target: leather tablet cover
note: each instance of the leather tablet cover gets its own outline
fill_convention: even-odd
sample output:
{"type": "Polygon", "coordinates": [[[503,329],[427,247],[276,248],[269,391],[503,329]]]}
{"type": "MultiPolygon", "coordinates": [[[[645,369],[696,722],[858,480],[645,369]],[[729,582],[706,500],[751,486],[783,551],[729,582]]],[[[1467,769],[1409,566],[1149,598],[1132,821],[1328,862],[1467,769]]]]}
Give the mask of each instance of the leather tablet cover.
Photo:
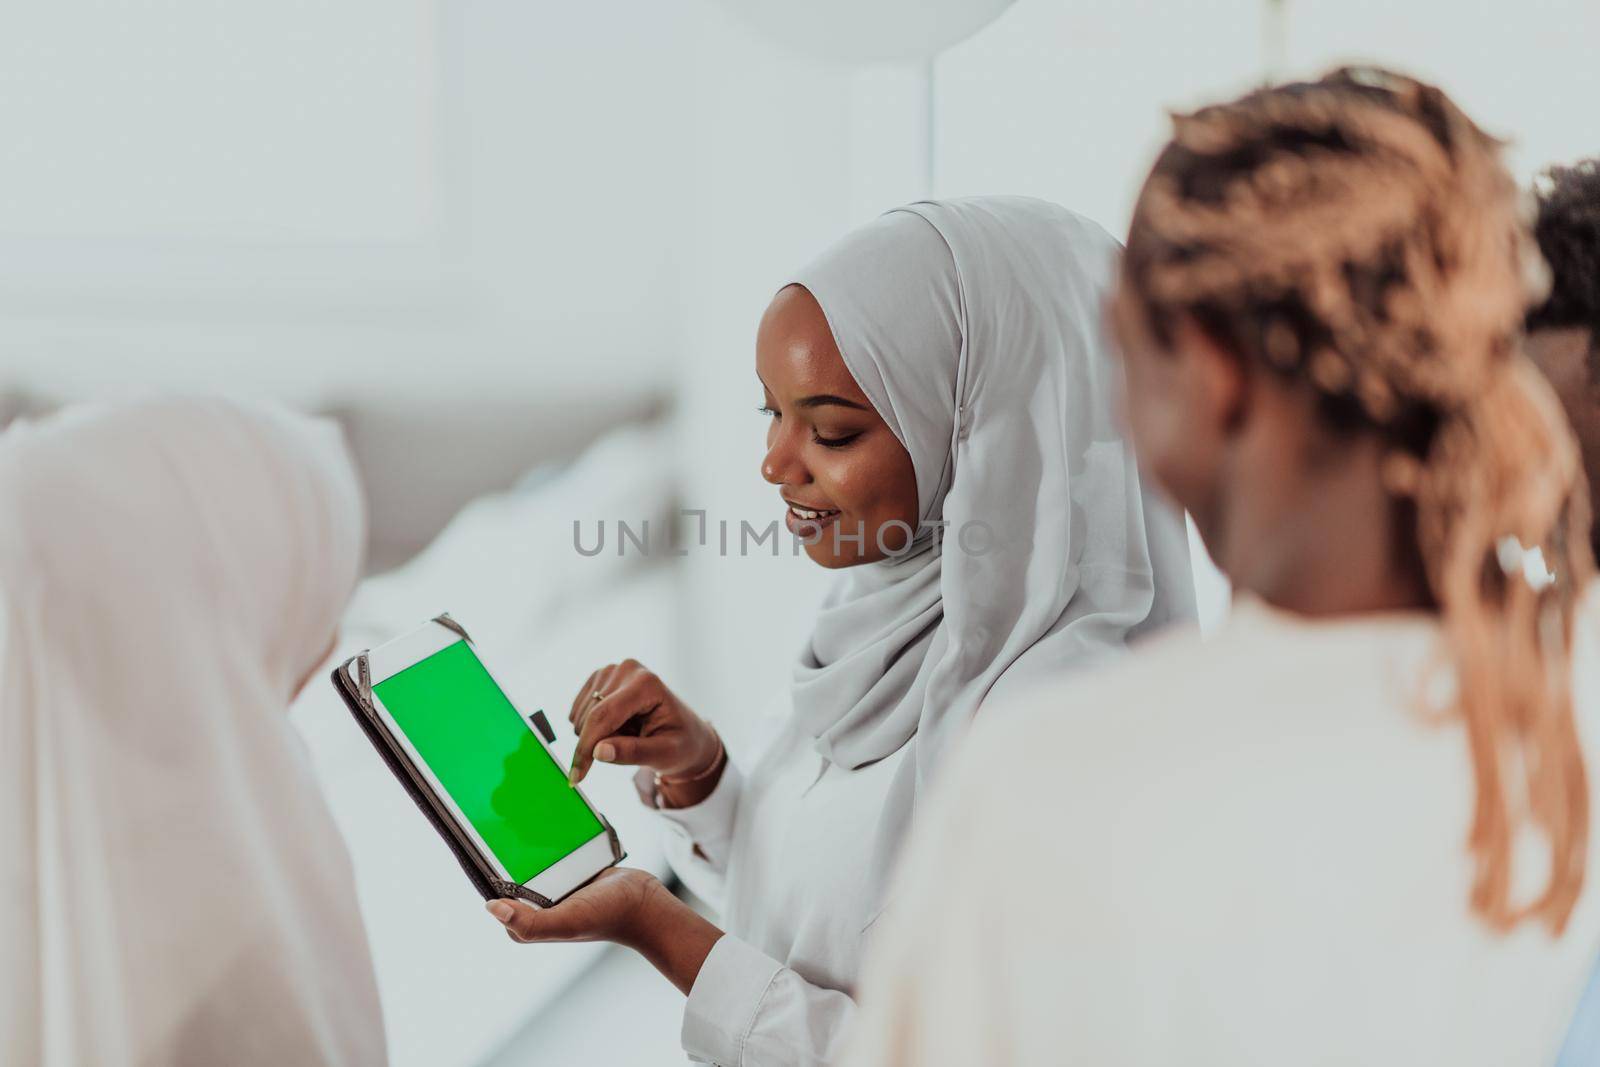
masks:
{"type": "MultiPolygon", "coordinates": [[[[332,673],[333,683],[353,717],[387,766],[455,856],[470,881],[485,901],[503,898],[524,898],[543,908],[558,902],[501,877],[419,770],[403,747],[397,742],[373,707],[366,650],[341,664],[332,673]],[[351,672],[358,676],[352,683],[351,672]]],[[[602,813],[595,811],[607,833],[615,864],[627,857],[614,830],[602,813]]],[[[432,620],[472,643],[468,633],[446,613],[432,620]]],[[[540,725],[548,738],[548,723],[540,725]]]]}

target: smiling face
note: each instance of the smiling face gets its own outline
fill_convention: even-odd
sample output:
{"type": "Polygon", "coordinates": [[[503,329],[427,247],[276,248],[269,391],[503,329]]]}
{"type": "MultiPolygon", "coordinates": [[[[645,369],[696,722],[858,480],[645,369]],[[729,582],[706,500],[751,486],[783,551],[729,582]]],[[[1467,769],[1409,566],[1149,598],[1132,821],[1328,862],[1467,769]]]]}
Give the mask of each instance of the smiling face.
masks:
{"type": "Polygon", "coordinates": [[[769,418],[766,455],[761,468],[763,478],[780,489],[788,528],[806,541],[806,553],[821,566],[837,568],[880,560],[904,548],[919,519],[916,478],[910,455],[864,395],[846,366],[820,306],[804,287],[788,286],[775,297],[763,317],[757,336],[757,373],[763,388],[763,411],[769,418]]]}

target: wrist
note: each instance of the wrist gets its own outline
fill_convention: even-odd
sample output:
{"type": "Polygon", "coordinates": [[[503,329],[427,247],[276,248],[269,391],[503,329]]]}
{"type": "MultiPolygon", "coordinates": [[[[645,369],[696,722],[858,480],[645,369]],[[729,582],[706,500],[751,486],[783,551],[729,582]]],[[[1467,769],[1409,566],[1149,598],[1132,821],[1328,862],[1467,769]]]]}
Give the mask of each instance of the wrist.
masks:
{"type": "Polygon", "coordinates": [[[720,781],[727,763],[726,749],[716,731],[708,727],[707,755],[693,764],[691,770],[681,773],[655,775],[655,789],[665,806],[671,808],[689,807],[701,802],[713,792],[720,781]]]}
{"type": "Polygon", "coordinates": [[[723,760],[725,749],[719,733],[708,723],[702,723],[693,756],[670,770],[657,770],[657,778],[669,785],[683,785],[698,781],[712,775],[723,760]]]}
{"type": "Polygon", "coordinates": [[[682,919],[677,910],[688,908],[657,879],[652,877],[637,907],[632,909],[612,938],[615,942],[649,957],[656,943],[669,929],[674,922],[682,919]]]}
{"type": "Polygon", "coordinates": [[[658,881],[653,881],[651,891],[615,940],[619,943],[637,952],[673,983],[685,996],[691,990],[702,965],[723,932],[680,900],[658,881]]]}

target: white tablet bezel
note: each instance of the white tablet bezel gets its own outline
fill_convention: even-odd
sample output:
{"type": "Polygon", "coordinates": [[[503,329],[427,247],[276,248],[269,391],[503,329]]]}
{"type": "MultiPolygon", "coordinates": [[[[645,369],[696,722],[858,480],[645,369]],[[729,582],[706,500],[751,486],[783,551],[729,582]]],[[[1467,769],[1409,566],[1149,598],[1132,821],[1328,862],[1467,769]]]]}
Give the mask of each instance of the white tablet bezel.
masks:
{"type": "MultiPolygon", "coordinates": [[[[374,711],[463,832],[468,835],[484,859],[504,882],[514,881],[415,748],[376,693],[377,684],[461,640],[461,636],[438,623],[430,622],[367,653],[374,711]]],[[[560,900],[616,861],[611,842],[599,812],[578,787],[573,788],[602,825],[600,832],[551,866],[520,885],[550,900],[560,900]]],[[[535,738],[558,769],[561,764],[532,723],[518,708],[517,719],[535,738]]],[[[474,646],[471,651],[509,702],[510,694],[474,646]]]]}

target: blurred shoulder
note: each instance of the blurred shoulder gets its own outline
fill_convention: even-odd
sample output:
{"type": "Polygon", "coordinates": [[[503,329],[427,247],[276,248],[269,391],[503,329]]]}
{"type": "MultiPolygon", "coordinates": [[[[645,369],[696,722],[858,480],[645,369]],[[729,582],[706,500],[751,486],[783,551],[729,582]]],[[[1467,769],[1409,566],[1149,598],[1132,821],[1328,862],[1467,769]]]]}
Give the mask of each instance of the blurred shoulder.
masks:
{"type": "Polygon", "coordinates": [[[944,775],[966,803],[998,808],[1033,804],[1055,813],[1061,823],[1098,824],[1113,811],[1159,813],[1163,796],[1190,814],[1212,794],[1205,782],[1258,774],[1256,754],[1271,745],[1280,763],[1325,752],[1330,730],[1351,744],[1356,736],[1393,734],[1402,722],[1393,713],[1416,692],[1413,670],[1433,648],[1433,625],[1406,618],[1310,622],[1247,601],[1239,603],[1219,631],[1204,637],[1191,628],[1156,634],[1120,659],[1097,668],[1060,674],[986,704],[944,775]],[[998,771],[1004,774],[1005,789],[986,788],[976,783],[998,771]]]}
{"type": "Polygon", "coordinates": [[[1205,718],[1195,707],[1195,694],[1227,686],[1237,660],[1232,635],[1226,630],[1208,641],[1192,626],[1152,635],[1132,652],[1114,661],[1034,681],[987,702],[939,778],[937,817],[953,826],[990,827],[980,834],[991,847],[1012,848],[1018,844],[992,828],[1006,825],[1027,836],[1020,823],[1006,814],[1020,809],[1047,813],[1055,821],[1074,815],[1072,798],[1097,793],[1103,784],[1144,772],[1158,748],[1183,747],[1170,726],[1205,718]]]}
{"type": "Polygon", "coordinates": [[[1213,683],[1227,680],[1248,653],[1231,623],[1213,635],[1205,636],[1193,625],[1177,625],[1149,636],[1119,657],[1075,670],[1062,670],[1000,693],[982,707],[968,744],[983,744],[993,735],[1023,730],[1048,736],[1121,729],[1116,721],[1183,714],[1181,709],[1213,683]]]}

